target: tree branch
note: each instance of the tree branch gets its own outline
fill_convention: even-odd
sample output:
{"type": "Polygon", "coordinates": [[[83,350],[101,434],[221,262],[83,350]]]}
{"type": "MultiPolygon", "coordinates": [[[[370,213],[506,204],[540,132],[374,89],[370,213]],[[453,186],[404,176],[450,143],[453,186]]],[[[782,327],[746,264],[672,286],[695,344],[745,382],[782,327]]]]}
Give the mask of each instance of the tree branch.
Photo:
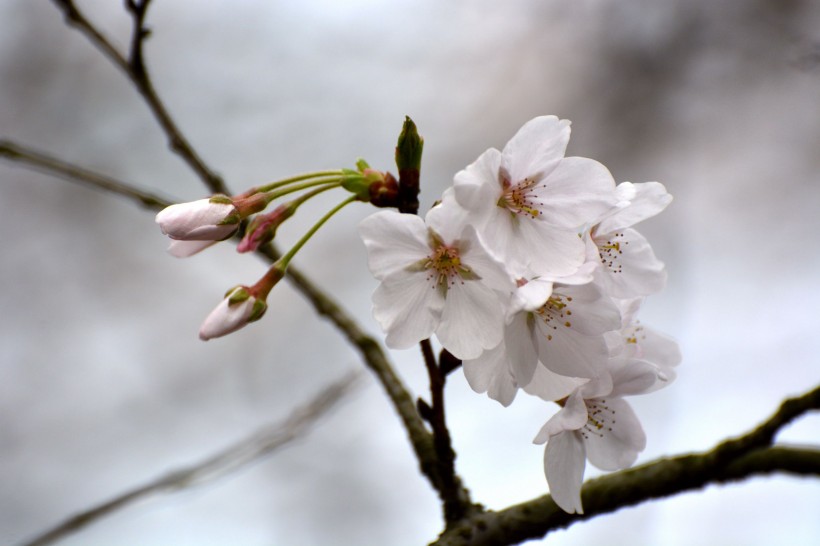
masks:
{"type": "Polygon", "coordinates": [[[797,475],[820,476],[820,449],[804,449],[769,446],[778,430],[798,416],[808,411],[820,409],[820,386],[802,396],[786,400],[775,414],[751,432],[736,439],[723,442],[710,451],[666,458],[590,480],[583,486],[582,497],[585,514],[568,514],[560,509],[548,495],[496,512],[491,511],[478,514],[446,530],[433,545],[438,546],[502,546],[542,537],[554,530],[568,526],[573,523],[651,500],[701,488],[706,485],[737,481],[756,475],[784,472],[797,475]]]}
{"type": "Polygon", "coordinates": [[[150,33],[144,26],[144,20],[150,0],[127,0],[126,5],[133,21],[130,59],[126,59],[98,29],[89,21],[72,0],[52,0],[62,10],[67,23],[80,31],[121,70],[129,77],[146,103],[166,135],[170,148],[184,160],[212,192],[228,194],[228,190],[220,176],[210,169],[192,147],[176,124],[156,92],[143,61],[142,52],[142,44],[150,33]]]}
{"type": "MultiPolygon", "coordinates": [[[[429,378],[431,395],[431,406],[428,406],[429,412],[428,420],[433,430],[433,438],[436,454],[439,483],[434,484],[439,493],[443,506],[445,522],[448,526],[475,512],[482,510],[482,507],[473,504],[468,490],[464,487],[460,478],[455,471],[455,455],[446,421],[444,391],[446,375],[442,370],[435,356],[429,338],[419,342],[429,378]]],[[[424,404],[423,400],[419,399],[419,404],[424,404]]]]}
{"type": "Polygon", "coordinates": [[[20,145],[8,140],[2,139],[0,143],[0,156],[15,162],[20,162],[36,170],[62,178],[71,182],[78,183],[112,193],[123,196],[149,209],[159,210],[171,204],[170,200],[142,190],[102,174],[83,168],[46,154],[20,145]]]}
{"type": "Polygon", "coordinates": [[[360,373],[350,373],[327,387],[306,404],[297,408],[282,422],[262,428],[245,439],[206,458],[197,464],[171,472],[161,477],[121,494],[110,500],[73,516],[20,546],[43,546],[54,543],[110,514],[150,495],[173,492],[216,480],[270,454],[301,436],[346,395],[360,378],[360,373]]]}

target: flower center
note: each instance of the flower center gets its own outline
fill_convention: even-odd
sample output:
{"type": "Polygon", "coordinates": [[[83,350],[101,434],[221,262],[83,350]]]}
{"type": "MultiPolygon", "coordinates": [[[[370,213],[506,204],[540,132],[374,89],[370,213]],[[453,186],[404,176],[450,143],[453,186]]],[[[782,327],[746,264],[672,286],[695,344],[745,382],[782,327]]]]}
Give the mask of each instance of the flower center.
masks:
{"type": "Polygon", "coordinates": [[[505,180],[502,185],[504,189],[502,194],[497,202],[497,206],[505,208],[514,214],[529,216],[534,219],[543,213],[539,208],[543,206],[542,202],[538,201],[534,191],[539,186],[534,179],[526,178],[521,182],[514,185],[505,180]]]}
{"type": "MultiPolygon", "coordinates": [[[[569,307],[570,302],[572,302],[572,297],[554,293],[542,307],[534,312],[544,323],[548,330],[557,331],[560,325],[570,329],[572,325],[569,319],[573,312],[569,307]]],[[[552,333],[547,333],[546,338],[548,341],[552,341],[553,337],[552,333]]]]}
{"type": "Polygon", "coordinates": [[[594,399],[590,400],[585,400],[588,414],[588,418],[587,422],[579,431],[584,439],[588,439],[590,435],[601,437],[612,431],[612,427],[615,423],[615,410],[608,406],[605,399],[594,399]]]}
{"type": "Polygon", "coordinates": [[[457,282],[463,283],[465,279],[471,279],[471,270],[461,262],[458,249],[441,244],[436,247],[431,255],[430,254],[422,266],[428,271],[427,279],[433,281],[432,287],[445,290],[457,282]]]}
{"type": "Polygon", "coordinates": [[[630,243],[623,240],[625,234],[617,232],[609,235],[607,239],[602,241],[596,240],[602,265],[608,269],[612,273],[622,273],[622,266],[618,259],[623,253],[623,247],[630,243]]]}

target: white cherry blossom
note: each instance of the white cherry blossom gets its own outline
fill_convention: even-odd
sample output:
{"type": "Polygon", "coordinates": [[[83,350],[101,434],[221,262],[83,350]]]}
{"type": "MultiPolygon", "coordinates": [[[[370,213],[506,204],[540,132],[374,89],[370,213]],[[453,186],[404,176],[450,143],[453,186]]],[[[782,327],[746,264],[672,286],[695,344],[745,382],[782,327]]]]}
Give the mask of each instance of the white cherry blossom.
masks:
{"type": "Polygon", "coordinates": [[[647,240],[631,226],[660,212],[671,202],[672,198],[661,183],[655,182],[636,184],[626,182],[618,185],[617,192],[620,197],[628,199],[628,205],[619,208],[608,215],[591,229],[590,236],[598,248],[601,266],[596,274],[596,278],[605,288],[608,293],[617,298],[630,298],[649,295],[661,291],[666,284],[666,272],[663,263],[657,259],[647,240]]]}
{"type": "Polygon", "coordinates": [[[483,351],[500,344],[505,316],[498,295],[512,291],[514,285],[510,275],[501,263],[487,252],[473,227],[458,222],[459,212],[446,202],[430,210],[424,222],[418,216],[388,211],[381,211],[363,220],[360,225],[360,232],[368,251],[369,266],[373,275],[382,282],[373,295],[374,316],[387,334],[385,343],[392,348],[407,348],[435,333],[442,345],[456,357],[462,359],[475,358],[483,351]]]}
{"type": "Polygon", "coordinates": [[[540,116],[526,123],[501,151],[492,148],[483,153],[473,164],[456,174],[454,181],[455,196],[458,203],[468,211],[470,219],[492,252],[496,253],[521,277],[526,267],[539,276],[557,277],[574,274],[584,261],[584,244],[576,235],[587,225],[607,212],[617,204],[612,176],[604,166],[589,158],[563,157],[570,135],[569,121],[552,116],[540,116]]]}
{"type": "Polygon", "coordinates": [[[544,456],[544,468],[551,495],[556,504],[568,513],[584,513],[580,495],[586,460],[602,470],[616,470],[630,467],[646,444],[646,437],[638,419],[631,407],[622,397],[627,395],[640,394],[651,390],[657,379],[656,368],[639,361],[630,361],[611,366],[609,372],[580,386],[559,404],[563,406],[542,428],[534,440],[535,443],[547,443],[544,456]]]}

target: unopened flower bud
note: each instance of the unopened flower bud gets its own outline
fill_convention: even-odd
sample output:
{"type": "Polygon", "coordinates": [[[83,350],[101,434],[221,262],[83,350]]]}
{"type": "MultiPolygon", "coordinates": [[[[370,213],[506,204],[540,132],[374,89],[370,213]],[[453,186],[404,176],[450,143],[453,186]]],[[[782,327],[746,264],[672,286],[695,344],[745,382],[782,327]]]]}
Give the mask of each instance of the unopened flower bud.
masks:
{"type": "Polygon", "coordinates": [[[229,197],[221,195],[217,195],[207,199],[203,199],[191,202],[176,204],[165,208],[157,214],[156,219],[163,233],[176,240],[197,241],[216,241],[228,238],[237,230],[240,219],[237,209],[229,197]]]}
{"type": "Polygon", "coordinates": [[[294,214],[298,206],[298,203],[290,202],[281,205],[269,213],[257,215],[250,223],[243,238],[237,246],[237,251],[241,253],[254,251],[259,247],[273,240],[277,230],[280,225],[294,214]]]}
{"type": "Polygon", "coordinates": [[[389,173],[385,173],[380,178],[372,182],[369,186],[370,201],[374,206],[381,207],[398,207],[398,198],[399,186],[397,180],[389,173]]]}
{"type": "Polygon", "coordinates": [[[250,323],[260,319],[267,310],[266,298],[273,287],[285,276],[286,266],[282,265],[280,261],[273,264],[266,273],[257,283],[250,287],[240,285],[229,290],[222,301],[207,317],[200,328],[199,337],[204,341],[229,334],[240,329],[250,323]]]}
{"type": "Polygon", "coordinates": [[[238,286],[228,291],[223,301],[207,316],[200,329],[199,336],[204,341],[229,334],[240,329],[249,323],[257,320],[262,317],[268,306],[263,298],[258,298],[250,294],[251,289],[244,286],[238,286]]]}

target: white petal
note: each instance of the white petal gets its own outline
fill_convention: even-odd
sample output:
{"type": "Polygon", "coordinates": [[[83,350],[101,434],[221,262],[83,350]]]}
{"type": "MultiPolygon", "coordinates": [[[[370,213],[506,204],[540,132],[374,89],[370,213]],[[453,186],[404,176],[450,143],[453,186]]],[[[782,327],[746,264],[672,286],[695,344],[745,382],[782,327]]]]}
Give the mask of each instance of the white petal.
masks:
{"type": "Polygon", "coordinates": [[[541,180],[534,191],[542,203],[539,220],[566,229],[577,229],[595,220],[616,206],[618,201],[615,192],[615,183],[608,169],[600,163],[591,159],[578,157],[569,157],[562,160],[556,168],[545,179],[541,180]]]}
{"type": "Polygon", "coordinates": [[[575,431],[580,429],[586,425],[588,418],[587,407],[579,391],[574,391],[567,399],[564,403],[564,406],[543,425],[533,442],[537,444],[543,443],[549,441],[553,437],[566,431],[575,431]]]}
{"type": "Polygon", "coordinates": [[[544,222],[527,218],[520,218],[519,231],[515,238],[509,241],[509,250],[527,262],[531,270],[536,276],[554,278],[575,274],[584,262],[585,254],[585,245],[581,238],[574,232],[556,228],[544,222]]]}
{"type": "Polygon", "coordinates": [[[539,360],[549,369],[558,374],[573,377],[591,378],[601,375],[605,369],[608,358],[608,349],[603,336],[587,336],[579,333],[570,328],[559,325],[556,330],[544,326],[542,321],[537,321],[541,336],[537,336],[539,360]]]}
{"type": "Polygon", "coordinates": [[[569,286],[556,284],[553,289],[553,296],[564,296],[560,299],[566,303],[565,318],[571,324],[571,328],[579,333],[586,335],[600,335],[613,330],[619,330],[621,323],[620,311],[614,301],[600,290],[595,284],[590,283],[583,285],[577,285],[569,286]],[[572,301],[567,301],[570,297],[572,301]]]}
{"type": "Polygon", "coordinates": [[[436,330],[436,335],[443,346],[456,357],[462,360],[476,358],[485,350],[497,346],[502,340],[504,321],[504,314],[497,296],[490,288],[475,280],[469,280],[461,282],[457,281],[449,286],[440,322],[436,330]]]}
{"type": "Polygon", "coordinates": [[[603,233],[609,233],[632,226],[641,221],[656,215],[666,208],[672,202],[672,197],[661,183],[657,182],[634,183],[635,195],[628,207],[619,209],[600,223],[597,230],[603,233]]]}
{"type": "Polygon", "coordinates": [[[600,249],[601,266],[596,273],[605,291],[614,297],[624,299],[650,295],[661,291],[666,283],[667,274],[663,263],[655,257],[653,250],[646,239],[634,229],[629,228],[618,232],[595,236],[596,243],[600,249]]]}
{"type": "Polygon", "coordinates": [[[376,213],[364,219],[359,225],[359,231],[368,252],[368,265],[373,275],[379,280],[396,271],[402,269],[423,259],[431,252],[427,240],[427,229],[422,220],[417,215],[403,214],[389,210],[385,210],[376,213]]]}
{"type": "Polygon", "coordinates": [[[390,348],[403,349],[408,348],[422,340],[431,336],[439,322],[444,301],[439,291],[428,281],[424,272],[398,271],[384,279],[373,295],[373,315],[387,334],[386,343],[390,348]]]}
{"type": "Polygon", "coordinates": [[[552,171],[563,157],[570,137],[570,122],[566,120],[560,120],[554,116],[541,116],[528,121],[512,138],[506,145],[502,153],[501,165],[513,184],[521,182],[526,178],[538,178],[547,174],[552,171]]]}
{"type": "Polygon", "coordinates": [[[551,371],[542,365],[538,365],[530,382],[523,387],[526,392],[539,397],[547,401],[552,401],[559,400],[567,396],[589,380],[582,378],[568,377],[557,374],[551,371]]]}
{"type": "Polygon", "coordinates": [[[489,397],[499,402],[506,407],[510,405],[516,396],[518,386],[510,372],[503,341],[498,347],[484,351],[477,359],[464,360],[462,365],[465,376],[471,388],[476,392],[480,393],[487,392],[489,397]]]}
{"type": "Polygon", "coordinates": [[[658,380],[658,371],[655,366],[647,362],[641,360],[627,359],[611,359],[609,369],[613,383],[613,387],[609,396],[622,397],[622,396],[643,394],[649,392],[654,386],[658,380]]]}
{"type": "MultiPolygon", "coordinates": [[[[629,467],[635,462],[638,454],[646,447],[646,437],[637,417],[627,402],[619,398],[612,398],[594,402],[606,406],[607,411],[611,412],[611,419],[607,419],[599,434],[590,431],[586,436],[586,454],[591,464],[603,470],[617,470],[629,467]]],[[[591,406],[590,413],[594,412],[591,406]]]]}
{"type": "Polygon", "coordinates": [[[167,250],[173,256],[179,258],[184,258],[192,256],[217,243],[219,241],[209,240],[200,241],[202,240],[172,240],[167,250]]]}
{"type": "Polygon", "coordinates": [[[565,432],[550,439],[545,449],[544,466],[546,476],[552,498],[561,509],[568,513],[583,513],[581,498],[580,494],[582,485],[586,459],[585,446],[576,433],[572,432],[565,432]]]}
{"type": "Polygon", "coordinates": [[[453,188],[456,201],[466,209],[482,218],[493,208],[497,208],[497,202],[502,193],[502,188],[499,178],[499,171],[501,160],[501,152],[492,148],[486,151],[473,163],[455,175],[453,188]]]}
{"type": "Polygon", "coordinates": [[[508,363],[508,367],[518,385],[525,385],[530,382],[538,365],[534,335],[534,326],[528,318],[528,313],[519,313],[504,330],[504,342],[508,363]]]}
{"type": "Polygon", "coordinates": [[[460,237],[459,250],[462,262],[465,265],[481,277],[481,282],[490,288],[505,294],[512,292],[515,287],[511,272],[507,270],[504,264],[489,253],[473,227],[467,224],[460,237]]]}

